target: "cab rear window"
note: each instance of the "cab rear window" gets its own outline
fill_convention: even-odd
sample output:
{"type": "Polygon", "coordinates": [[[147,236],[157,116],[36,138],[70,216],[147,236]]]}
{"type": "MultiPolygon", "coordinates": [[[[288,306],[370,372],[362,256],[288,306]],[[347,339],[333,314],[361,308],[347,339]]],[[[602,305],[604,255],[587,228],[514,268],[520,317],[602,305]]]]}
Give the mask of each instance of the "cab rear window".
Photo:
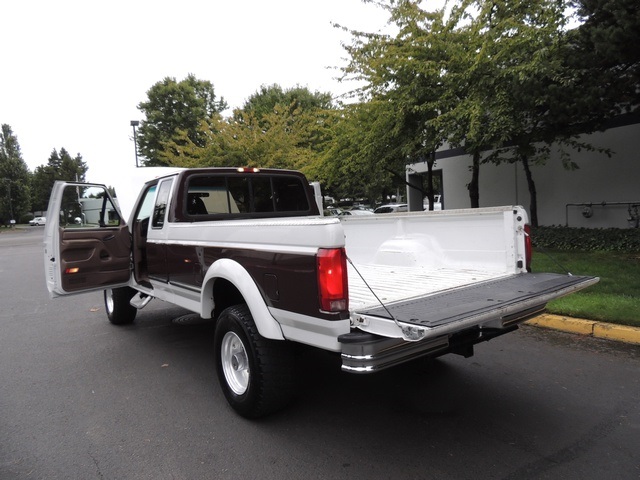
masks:
{"type": "Polygon", "coordinates": [[[194,221],[218,219],[234,217],[263,217],[308,215],[312,214],[305,185],[300,177],[289,175],[228,175],[201,174],[192,176],[188,179],[184,202],[186,216],[194,221]]]}

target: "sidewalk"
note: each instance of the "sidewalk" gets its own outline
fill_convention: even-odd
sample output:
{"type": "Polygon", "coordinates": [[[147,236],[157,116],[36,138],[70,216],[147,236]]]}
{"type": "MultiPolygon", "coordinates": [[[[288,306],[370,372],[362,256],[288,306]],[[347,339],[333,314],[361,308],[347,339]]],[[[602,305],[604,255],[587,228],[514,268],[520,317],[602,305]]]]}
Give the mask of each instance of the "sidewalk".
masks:
{"type": "Polygon", "coordinates": [[[544,314],[526,322],[526,324],[534,326],[554,329],[566,332],[580,334],[628,343],[640,345],[640,328],[613,324],[597,321],[580,319],[548,314],[544,314]]]}

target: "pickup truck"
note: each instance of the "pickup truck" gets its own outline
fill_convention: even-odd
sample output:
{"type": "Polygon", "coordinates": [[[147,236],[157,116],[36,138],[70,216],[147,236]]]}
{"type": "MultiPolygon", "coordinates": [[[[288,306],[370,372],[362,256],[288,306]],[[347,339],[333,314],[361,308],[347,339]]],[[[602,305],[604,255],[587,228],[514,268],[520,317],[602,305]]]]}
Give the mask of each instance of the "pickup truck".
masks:
{"type": "Polygon", "coordinates": [[[323,217],[319,187],[311,184],[297,171],[249,168],[182,169],[146,182],[126,221],[117,201],[104,185],[56,182],[51,195],[45,229],[44,256],[46,283],[52,297],[103,289],[107,318],[117,326],[133,322],[137,312],[155,298],[174,304],[215,322],[214,343],[218,380],[229,404],[241,415],[253,419],[285,407],[295,392],[296,345],[301,344],[339,354],[344,372],[373,373],[421,357],[434,357],[449,353],[472,356],[474,345],[518,329],[518,324],[542,312],[548,301],[596,283],[598,278],[528,272],[531,255],[526,212],[520,206],[343,217],[323,217]]]}

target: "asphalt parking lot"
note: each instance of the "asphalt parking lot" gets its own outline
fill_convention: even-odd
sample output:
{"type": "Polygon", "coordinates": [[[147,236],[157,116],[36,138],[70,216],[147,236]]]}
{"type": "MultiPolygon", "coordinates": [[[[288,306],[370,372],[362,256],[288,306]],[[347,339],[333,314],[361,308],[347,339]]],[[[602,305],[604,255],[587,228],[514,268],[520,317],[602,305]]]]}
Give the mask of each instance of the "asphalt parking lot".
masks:
{"type": "Polygon", "coordinates": [[[183,310],[155,301],[141,311],[134,326],[118,327],[108,324],[99,292],[52,300],[45,291],[40,226],[17,233],[0,232],[0,479],[192,479],[196,478],[335,479],[479,479],[569,479],[640,478],[640,346],[528,327],[478,346],[474,358],[448,356],[431,363],[416,363],[368,377],[341,373],[336,359],[319,352],[303,352],[298,358],[303,372],[296,402],[283,412],[259,421],[241,419],[228,407],[218,386],[213,364],[211,323],[190,320],[183,310]]]}

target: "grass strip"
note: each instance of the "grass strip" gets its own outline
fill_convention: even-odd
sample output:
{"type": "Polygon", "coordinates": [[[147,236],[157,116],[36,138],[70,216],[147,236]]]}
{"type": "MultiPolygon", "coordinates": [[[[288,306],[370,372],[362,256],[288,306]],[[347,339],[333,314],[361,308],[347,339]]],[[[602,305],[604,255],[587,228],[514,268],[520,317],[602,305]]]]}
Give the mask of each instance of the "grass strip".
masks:
{"type": "Polygon", "coordinates": [[[546,252],[536,248],[531,268],[535,272],[545,272],[566,273],[563,268],[575,275],[588,275],[601,277],[599,283],[587,289],[549,303],[547,309],[549,313],[631,326],[640,327],[640,253],[625,253],[594,251],[590,252],[550,250],[546,252]]]}

